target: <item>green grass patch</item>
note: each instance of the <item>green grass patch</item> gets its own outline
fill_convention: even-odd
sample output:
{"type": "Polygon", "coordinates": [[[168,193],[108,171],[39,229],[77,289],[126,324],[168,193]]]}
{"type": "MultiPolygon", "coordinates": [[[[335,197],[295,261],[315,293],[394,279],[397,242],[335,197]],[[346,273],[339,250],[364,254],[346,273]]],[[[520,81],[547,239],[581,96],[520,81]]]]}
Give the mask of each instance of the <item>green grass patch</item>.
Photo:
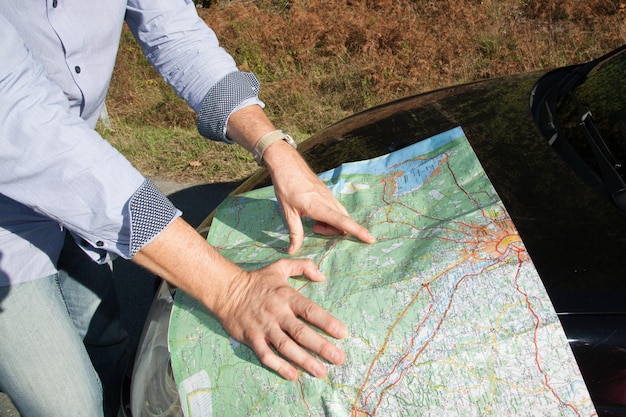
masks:
{"type": "Polygon", "coordinates": [[[102,135],[106,139],[123,154],[140,171],[147,176],[181,181],[200,182],[225,182],[242,180],[258,168],[251,154],[241,147],[220,142],[209,141],[198,134],[195,128],[191,128],[147,126],[126,125],[118,122],[112,122],[113,129],[108,129],[99,125],[98,129],[102,135]]]}

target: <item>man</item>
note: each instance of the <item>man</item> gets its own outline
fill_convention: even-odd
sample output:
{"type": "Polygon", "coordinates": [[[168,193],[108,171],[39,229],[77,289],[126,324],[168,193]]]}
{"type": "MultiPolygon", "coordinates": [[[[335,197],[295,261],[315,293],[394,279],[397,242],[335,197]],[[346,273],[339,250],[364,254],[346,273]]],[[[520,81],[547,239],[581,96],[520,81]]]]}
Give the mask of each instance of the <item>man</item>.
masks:
{"type": "Polygon", "coordinates": [[[290,231],[289,254],[297,252],[303,241],[302,215],[316,219],[315,231],[322,234],[350,233],[366,243],[375,241],[368,231],[354,222],[279,131],[267,120],[258,97],[258,83],[254,75],[238,71],[231,57],[220,48],[213,32],[198,18],[192,0],[121,0],[99,1],[73,0],[4,0],[0,4],[0,388],[9,395],[24,416],[102,416],[102,384],[114,386],[117,378],[108,375],[123,359],[125,334],[119,328],[115,303],[111,303],[110,256],[120,256],[140,264],[203,302],[220,320],[229,334],[251,347],[263,363],[287,379],[297,379],[297,366],[320,378],[327,370],[312,353],[335,365],[344,361],[344,354],[299,318],[335,337],[345,337],[346,329],[341,323],[287,285],[288,276],[305,275],[316,282],[325,278],[310,260],[284,259],[258,271],[246,272],[222,257],[180,217],[180,213],[161,193],[93,130],[103,105],[114,62],[122,24],[125,19],[151,63],[198,114],[198,131],[212,139],[235,142],[251,151],[269,170],[290,231]]]}

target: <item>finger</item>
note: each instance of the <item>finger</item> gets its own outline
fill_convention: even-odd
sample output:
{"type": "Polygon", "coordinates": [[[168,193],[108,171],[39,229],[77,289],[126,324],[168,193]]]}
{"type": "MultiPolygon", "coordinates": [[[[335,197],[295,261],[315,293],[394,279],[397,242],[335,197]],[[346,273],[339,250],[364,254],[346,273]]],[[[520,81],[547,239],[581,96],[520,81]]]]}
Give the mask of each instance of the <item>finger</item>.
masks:
{"type": "Polygon", "coordinates": [[[281,274],[284,278],[304,275],[305,276],[312,281],[319,282],[323,281],[327,278],[311,259],[280,259],[274,263],[278,267],[282,268],[281,274]]]}
{"type": "MultiPolygon", "coordinates": [[[[347,330],[343,323],[330,314],[320,306],[297,292],[294,292],[294,295],[289,304],[294,314],[309,323],[313,325],[332,337],[340,339],[347,335],[347,330]]],[[[276,267],[281,269],[280,274],[285,277],[289,276],[304,275],[312,280],[319,281],[326,279],[324,275],[317,267],[311,259],[280,259],[266,268],[276,267]]]]}
{"type": "Polygon", "coordinates": [[[304,239],[304,232],[301,218],[298,212],[294,210],[290,209],[285,209],[284,212],[286,222],[289,229],[290,240],[290,244],[287,250],[288,254],[293,254],[297,252],[301,247],[304,239]]]}
{"type": "Polygon", "coordinates": [[[294,340],[294,335],[290,334],[288,329],[295,329],[297,336],[306,339],[311,336],[302,337],[305,332],[315,333],[314,331],[294,317],[291,321],[296,322],[295,328],[293,325],[289,326],[284,330],[276,329],[270,336],[269,340],[276,350],[281,355],[293,364],[314,376],[320,378],[325,376],[327,372],[326,366],[314,357],[302,346],[294,340]]]}
{"type": "Polygon", "coordinates": [[[326,223],[322,222],[315,222],[313,226],[313,232],[319,234],[326,236],[338,235],[345,234],[345,232],[341,230],[336,229],[336,228],[331,226],[326,223]]]}
{"type": "Polygon", "coordinates": [[[251,342],[251,347],[263,365],[276,372],[282,377],[288,380],[296,380],[298,377],[298,370],[286,360],[277,355],[268,344],[266,340],[262,338],[259,338],[251,342]]]}
{"type": "Polygon", "coordinates": [[[334,338],[341,339],[347,336],[347,329],[341,321],[334,317],[320,306],[302,295],[293,302],[291,307],[294,314],[334,338]]]}
{"type": "Polygon", "coordinates": [[[336,211],[335,212],[327,211],[327,212],[317,217],[316,220],[320,223],[325,223],[326,227],[322,230],[327,231],[334,229],[343,233],[347,233],[354,236],[363,242],[371,244],[376,242],[376,238],[372,236],[370,232],[364,227],[353,220],[350,216],[341,214],[336,211]]]}
{"type": "MultiPolygon", "coordinates": [[[[296,346],[306,349],[299,351],[297,350],[281,352],[286,355],[289,353],[296,364],[317,376],[322,370],[319,366],[319,364],[311,355],[306,352],[309,351],[329,362],[338,365],[342,364],[345,360],[345,356],[342,350],[329,341],[305,323],[294,317],[283,323],[283,329],[297,344],[296,346]]],[[[293,346],[286,344],[285,348],[293,348],[293,346]]]]}

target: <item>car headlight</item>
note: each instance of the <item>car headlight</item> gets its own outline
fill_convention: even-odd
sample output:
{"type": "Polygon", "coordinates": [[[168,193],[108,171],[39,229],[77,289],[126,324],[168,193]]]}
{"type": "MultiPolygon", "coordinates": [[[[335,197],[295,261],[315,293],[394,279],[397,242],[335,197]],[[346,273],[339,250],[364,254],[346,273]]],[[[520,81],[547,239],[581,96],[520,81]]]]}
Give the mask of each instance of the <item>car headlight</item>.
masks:
{"type": "Polygon", "coordinates": [[[160,416],[165,417],[182,416],[178,391],[172,372],[168,344],[168,331],[171,311],[173,306],[175,289],[164,281],[160,284],[150,309],[140,340],[135,360],[131,385],[130,406],[133,417],[145,417],[160,416]]]}

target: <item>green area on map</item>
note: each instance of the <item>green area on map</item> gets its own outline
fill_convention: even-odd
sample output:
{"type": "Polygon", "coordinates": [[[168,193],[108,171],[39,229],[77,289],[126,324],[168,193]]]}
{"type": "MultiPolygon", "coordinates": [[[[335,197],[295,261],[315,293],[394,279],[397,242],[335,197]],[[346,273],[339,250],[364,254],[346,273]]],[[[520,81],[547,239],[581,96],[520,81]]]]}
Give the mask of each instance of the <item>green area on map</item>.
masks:
{"type": "MultiPolygon", "coordinates": [[[[208,310],[180,291],[177,295],[170,326],[172,365],[186,416],[401,416],[434,415],[476,416],[533,415],[538,411],[549,416],[594,415],[594,408],[552,304],[511,220],[460,127],[382,157],[343,165],[320,176],[357,221],[366,226],[379,240],[370,246],[348,237],[326,237],[313,234],[311,221],[305,221],[306,242],[297,257],[310,257],[329,278],[321,284],[293,278],[290,283],[347,325],[350,336],[336,342],[348,355],[343,366],[329,365],[328,376],[320,380],[302,372],[298,381],[286,381],[262,365],[250,349],[229,337],[208,310]]],[[[222,254],[247,269],[257,269],[287,255],[288,231],[271,187],[228,198],[217,210],[208,239],[222,254]]]]}

